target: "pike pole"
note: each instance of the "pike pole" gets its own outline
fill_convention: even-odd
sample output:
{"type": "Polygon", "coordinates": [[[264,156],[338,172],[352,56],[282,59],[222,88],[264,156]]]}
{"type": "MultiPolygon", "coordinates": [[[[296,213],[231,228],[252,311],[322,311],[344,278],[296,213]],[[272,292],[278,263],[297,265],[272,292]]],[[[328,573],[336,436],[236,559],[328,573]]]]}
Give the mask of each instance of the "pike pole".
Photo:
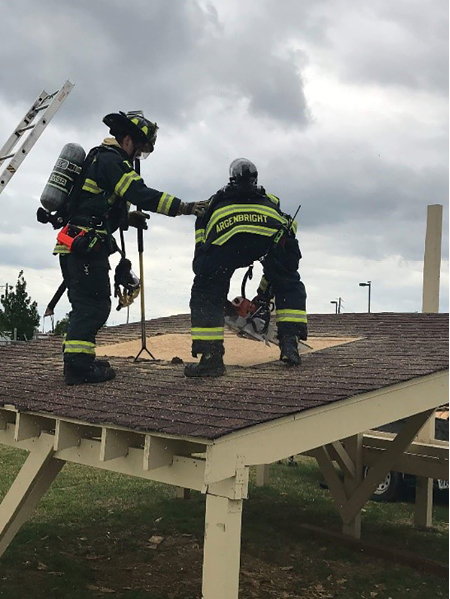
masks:
{"type": "MultiPolygon", "coordinates": [[[[140,294],[141,318],[141,348],[134,360],[135,363],[144,350],[145,350],[154,361],[156,359],[146,346],[146,332],[145,309],[144,282],[144,267],[143,263],[144,247],[144,243],[143,228],[138,227],[137,232],[137,237],[139,261],[140,294]]],[[[140,175],[140,162],[137,158],[135,161],[135,171],[140,175]]]]}

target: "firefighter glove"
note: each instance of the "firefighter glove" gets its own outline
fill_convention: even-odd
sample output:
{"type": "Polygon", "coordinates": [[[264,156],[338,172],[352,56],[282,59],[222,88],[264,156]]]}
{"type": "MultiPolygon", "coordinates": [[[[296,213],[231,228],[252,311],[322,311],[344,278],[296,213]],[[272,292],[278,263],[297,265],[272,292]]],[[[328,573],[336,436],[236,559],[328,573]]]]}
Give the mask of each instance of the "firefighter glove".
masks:
{"type": "Polygon", "coordinates": [[[209,204],[209,200],[204,201],[187,203],[181,202],[178,212],[178,215],[190,215],[192,214],[198,217],[202,216],[206,210],[209,204]]]}
{"type": "Polygon", "coordinates": [[[147,221],[150,217],[150,215],[140,211],[132,211],[134,212],[129,212],[128,217],[128,224],[133,227],[140,229],[148,229],[147,221]]]}

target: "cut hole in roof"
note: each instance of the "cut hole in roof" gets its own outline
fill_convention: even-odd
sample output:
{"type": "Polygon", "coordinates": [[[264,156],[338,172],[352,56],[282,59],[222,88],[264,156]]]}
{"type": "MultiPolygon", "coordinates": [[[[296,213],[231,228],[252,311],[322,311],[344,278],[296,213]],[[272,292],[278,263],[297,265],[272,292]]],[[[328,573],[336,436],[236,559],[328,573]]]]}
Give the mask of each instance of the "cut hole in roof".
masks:
{"type": "MultiPolygon", "coordinates": [[[[268,346],[263,343],[239,337],[231,332],[225,331],[225,352],[224,361],[227,365],[250,366],[279,360],[280,351],[278,346],[272,344],[268,346]]],[[[174,357],[181,358],[185,363],[198,361],[191,354],[191,338],[189,334],[164,334],[148,337],[146,344],[150,352],[158,359],[170,362],[174,357]]],[[[140,339],[97,347],[97,355],[101,356],[134,358],[139,352],[142,346],[140,339]]],[[[361,339],[361,337],[310,337],[306,343],[312,348],[301,353],[309,353],[352,342],[361,339]]],[[[146,352],[142,352],[140,358],[151,359],[146,352]]]]}

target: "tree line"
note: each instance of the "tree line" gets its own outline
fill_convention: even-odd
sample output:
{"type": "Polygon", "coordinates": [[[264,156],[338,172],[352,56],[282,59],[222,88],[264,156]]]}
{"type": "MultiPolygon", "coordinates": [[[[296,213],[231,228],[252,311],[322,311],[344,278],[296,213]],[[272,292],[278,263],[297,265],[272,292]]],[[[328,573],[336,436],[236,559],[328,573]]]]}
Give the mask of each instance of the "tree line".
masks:
{"type": "MultiPolygon", "coordinates": [[[[31,340],[34,336],[40,322],[40,318],[37,307],[37,302],[32,300],[27,291],[27,284],[22,270],[20,271],[15,286],[10,285],[7,283],[4,287],[4,291],[0,296],[0,333],[11,338],[15,337],[17,340],[26,341],[31,340]]],[[[55,328],[55,334],[63,334],[67,318],[62,321],[58,322],[55,328]]]]}

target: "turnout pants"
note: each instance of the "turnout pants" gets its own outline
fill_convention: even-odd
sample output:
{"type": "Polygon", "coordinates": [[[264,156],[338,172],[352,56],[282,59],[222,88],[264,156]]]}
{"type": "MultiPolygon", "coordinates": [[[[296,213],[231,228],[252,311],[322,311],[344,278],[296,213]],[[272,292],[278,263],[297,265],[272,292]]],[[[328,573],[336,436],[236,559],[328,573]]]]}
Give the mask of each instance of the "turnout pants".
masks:
{"type": "MultiPolygon", "coordinates": [[[[253,234],[241,233],[234,236],[222,246],[213,245],[197,250],[192,267],[195,275],[191,293],[190,307],[191,313],[192,355],[208,353],[224,353],[224,311],[231,279],[236,269],[246,267],[266,254],[273,239],[253,234]]],[[[299,260],[301,256],[296,238],[290,235],[285,235],[277,246],[273,246],[263,261],[264,278],[270,283],[275,297],[278,337],[293,335],[303,340],[307,339],[306,290],[298,272],[299,260]]]]}
{"type": "Polygon", "coordinates": [[[109,263],[107,251],[102,249],[94,254],[82,257],[71,254],[60,255],[60,264],[63,276],[68,292],[68,296],[72,309],[69,315],[64,346],[64,362],[81,369],[88,368],[93,362],[95,358],[95,340],[97,332],[105,323],[110,313],[111,307],[111,295],[109,275],[109,263]]]}

